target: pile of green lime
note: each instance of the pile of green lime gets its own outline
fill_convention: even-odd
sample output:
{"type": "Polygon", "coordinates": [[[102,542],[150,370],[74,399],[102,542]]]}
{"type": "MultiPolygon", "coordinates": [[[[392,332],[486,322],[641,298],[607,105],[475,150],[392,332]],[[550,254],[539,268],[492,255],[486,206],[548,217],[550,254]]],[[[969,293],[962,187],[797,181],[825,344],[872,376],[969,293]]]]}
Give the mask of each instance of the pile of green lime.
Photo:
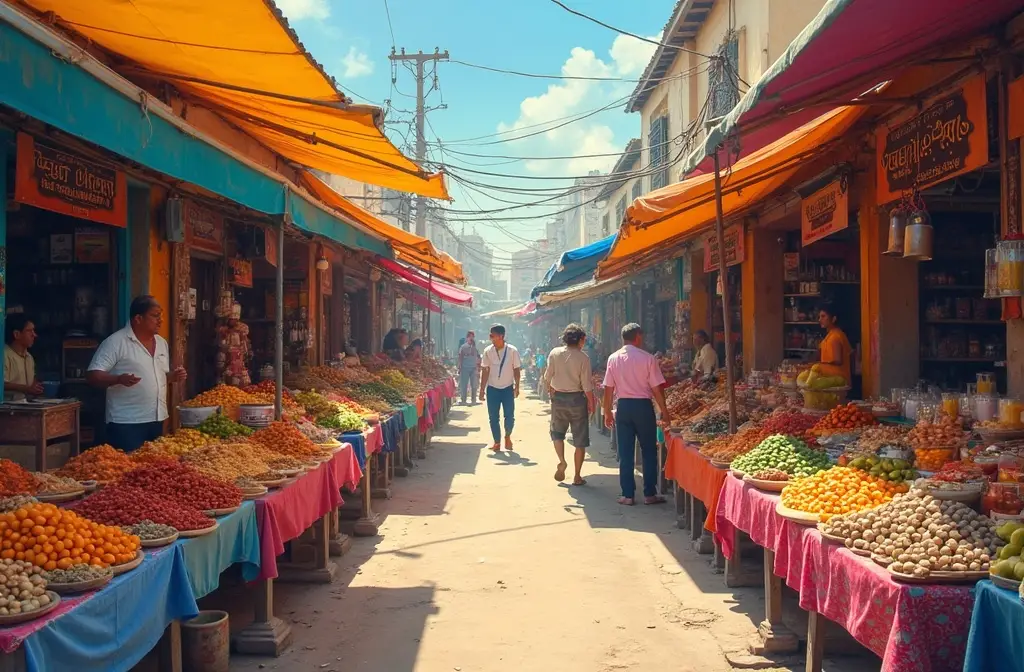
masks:
{"type": "Polygon", "coordinates": [[[777,469],[797,478],[809,477],[832,466],[827,455],[823,452],[811,449],[801,440],[787,435],[777,434],[768,437],[746,454],[734,460],[730,465],[732,469],[748,474],[768,469],[777,469]]]}

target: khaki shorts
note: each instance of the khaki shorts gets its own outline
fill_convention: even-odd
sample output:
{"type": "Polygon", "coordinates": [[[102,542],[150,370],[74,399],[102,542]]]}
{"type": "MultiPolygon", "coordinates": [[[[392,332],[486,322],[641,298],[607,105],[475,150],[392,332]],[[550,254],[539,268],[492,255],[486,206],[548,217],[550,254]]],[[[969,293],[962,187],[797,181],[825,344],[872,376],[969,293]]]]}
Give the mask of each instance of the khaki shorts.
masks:
{"type": "Polygon", "coordinates": [[[589,426],[589,415],[586,395],[582,392],[567,393],[561,392],[555,392],[551,400],[550,435],[553,440],[565,440],[567,430],[572,429],[572,445],[577,448],[586,448],[590,446],[589,426]]]}

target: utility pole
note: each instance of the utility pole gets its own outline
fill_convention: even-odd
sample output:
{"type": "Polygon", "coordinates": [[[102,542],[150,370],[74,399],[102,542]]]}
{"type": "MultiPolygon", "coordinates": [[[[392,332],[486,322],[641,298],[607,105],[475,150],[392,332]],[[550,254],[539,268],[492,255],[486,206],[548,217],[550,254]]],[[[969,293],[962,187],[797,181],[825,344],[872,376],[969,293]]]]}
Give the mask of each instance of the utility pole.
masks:
{"type": "MultiPolygon", "coordinates": [[[[416,157],[417,163],[422,164],[426,158],[424,89],[425,73],[425,63],[430,62],[448,61],[449,57],[448,51],[441,52],[436,48],[433,54],[425,54],[421,51],[415,54],[406,54],[404,47],[398,54],[393,50],[389,57],[392,62],[409,61],[415,63],[416,73],[416,157]]],[[[417,196],[416,207],[416,235],[426,237],[426,199],[422,196],[417,196]]]]}

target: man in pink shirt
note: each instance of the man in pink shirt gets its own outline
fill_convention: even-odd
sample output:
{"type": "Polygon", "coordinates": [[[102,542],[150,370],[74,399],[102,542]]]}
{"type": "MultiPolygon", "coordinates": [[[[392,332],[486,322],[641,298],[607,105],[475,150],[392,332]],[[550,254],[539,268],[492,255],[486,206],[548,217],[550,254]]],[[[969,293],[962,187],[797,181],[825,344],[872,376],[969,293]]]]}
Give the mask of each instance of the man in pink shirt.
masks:
{"type": "Polygon", "coordinates": [[[658,472],[657,433],[658,422],[655,416],[654,403],[661,410],[661,426],[668,426],[669,415],[662,388],[665,380],[655,357],[641,348],[643,335],[640,325],[631,322],[621,329],[624,346],[609,357],[605,374],[603,403],[605,424],[610,429],[616,429],[621,495],[617,502],[624,505],[633,505],[635,498],[634,457],[635,444],[639,441],[642,457],[645,504],[660,504],[666,501],[657,491],[658,472]],[[612,399],[617,400],[614,416],[612,410],[612,399]]]}

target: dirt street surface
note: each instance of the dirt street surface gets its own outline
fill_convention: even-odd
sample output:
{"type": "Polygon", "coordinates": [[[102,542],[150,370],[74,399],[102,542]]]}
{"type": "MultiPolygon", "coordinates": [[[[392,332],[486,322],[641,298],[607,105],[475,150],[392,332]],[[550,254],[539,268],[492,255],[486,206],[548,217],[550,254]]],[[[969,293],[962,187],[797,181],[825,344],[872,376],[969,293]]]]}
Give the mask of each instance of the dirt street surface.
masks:
{"type": "MultiPolygon", "coordinates": [[[[761,588],[731,590],[709,565],[709,557],[692,552],[686,531],[677,530],[671,505],[622,507],[614,501],[618,495],[617,466],[608,438],[595,433],[584,474],[589,484],[576,488],[554,482],[556,461],[548,436],[547,405],[525,395],[518,402],[514,453],[491,454],[485,406],[454,407],[450,424],[435,436],[432,447],[408,478],[396,479],[392,501],[374,500],[384,519],[378,538],[356,539],[350,553],[338,559],[339,577],[333,586],[276,585],[276,612],[294,625],[294,645],[278,659],[232,656],[232,670],[333,670],[337,672],[478,672],[558,669],[567,672],[606,672],[647,669],[716,672],[732,669],[723,653],[744,649],[764,611],[761,588]]],[[[880,667],[876,657],[859,657],[827,664],[826,670],[871,670],[880,667]]],[[[780,669],[804,669],[801,658],[780,669]]]]}

